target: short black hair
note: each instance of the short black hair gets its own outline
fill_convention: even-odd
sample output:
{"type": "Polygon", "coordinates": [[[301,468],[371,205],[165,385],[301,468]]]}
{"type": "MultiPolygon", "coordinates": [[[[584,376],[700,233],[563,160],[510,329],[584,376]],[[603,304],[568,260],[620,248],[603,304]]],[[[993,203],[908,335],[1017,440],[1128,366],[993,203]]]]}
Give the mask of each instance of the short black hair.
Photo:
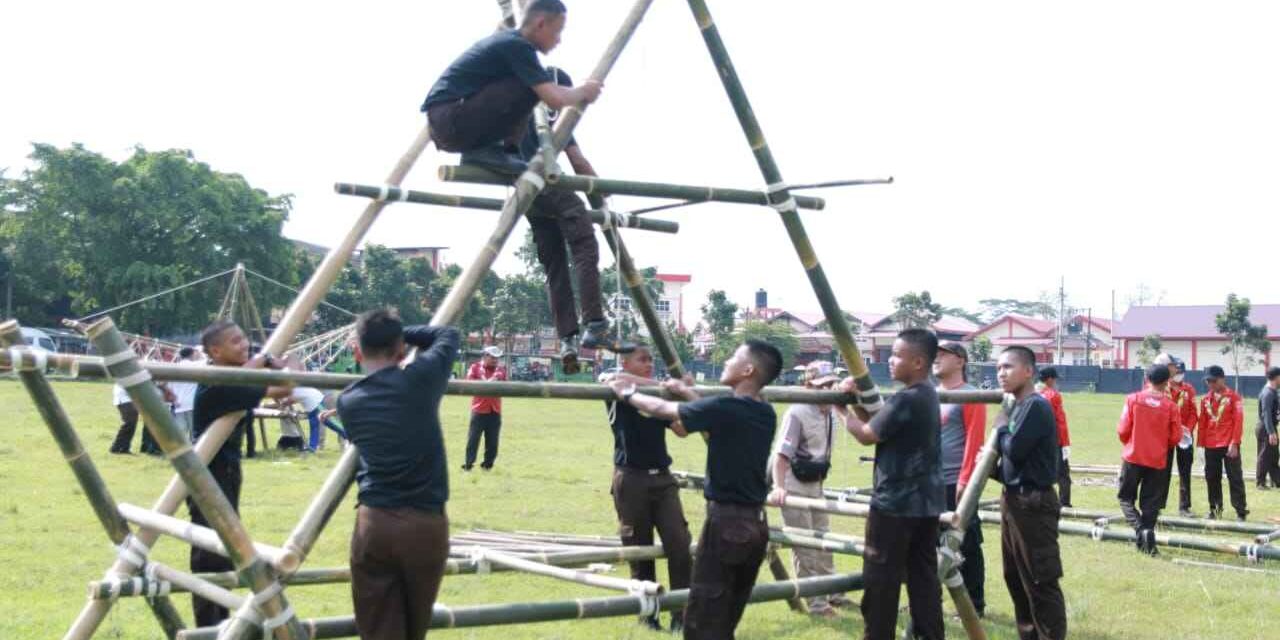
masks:
{"type": "Polygon", "coordinates": [[[1158,385],[1167,383],[1171,377],[1169,373],[1167,365],[1162,365],[1152,364],[1146,369],[1145,376],[1147,380],[1154,385],[1158,385]]]}
{"type": "Polygon", "coordinates": [[[774,346],[764,341],[755,339],[749,339],[744,343],[754,363],[761,374],[758,379],[762,387],[772,383],[781,372],[783,359],[781,352],[774,346]]]}
{"type": "Polygon", "coordinates": [[[394,356],[403,340],[403,325],[398,315],[394,310],[387,308],[370,310],[360,315],[357,321],[357,333],[361,350],[365,355],[377,357],[394,356]]]}
{"type": "Polygon", "coordinates": [[[195,348],[188,346],[184,346],[179,350],[178,355],[180,359],[186,359],[190,357],[195,353],[195,348]]]}
{"type": "Polygon", "coordinates": [[[221,341],[224,333],[233,328],[238,328],[238,325],[233,321],[225,319],[215,320],[202,331],[200,338],[201,344],[207,354],[212,347],[218,345],[221,341]]]}
{"type": "Polygon", "coordinates": [[[1036,357],[1034,352],[1027,347],[1019,345],[1006,347],[1001,354],[1012,354],[1022,364],[1030,368],[1034,374],[1036,370],[1036,357]]]}
{"type": "Polygon", "coordinates": [[[1270,381],[1275,379],[1276,377],[1280,377],[1280,367],[1273,366],[1267,369],[1265,374],[1267,379],[1270,381]]]}
{"type": "Polygon", "coordinates": [[[561,0],[533,0],[526,8],[522,21],[522,25],[528,23],[537,14],[555,16],[567,14],[567,8],[561,0]]]}
{"type": "Polygon", "coordinates": [[[1211,365],[1205,369],[1205,378],[1218,379],[1225,378],[1225,371],[1221,366],[1215,365],[1211,365]]]}
{"type": "Polygon", "coordinates": [[[1041,370],[1038,375],[1038,379],[1042,382],[1046,381],[1049,379],[1059,379],[1059,374],[1055,367],[1049,366],[1051,367],[1046,367],[1041,370]]]}
{"type": "Polygon", "coordinates": [[[937,356],[938,350],[938,340],[936,334],[932,331],[920,328],[909,328],[899,332],[897,338],[902,340],[920,355],[926,358],[926,365],[932,365],[937,356]]]}

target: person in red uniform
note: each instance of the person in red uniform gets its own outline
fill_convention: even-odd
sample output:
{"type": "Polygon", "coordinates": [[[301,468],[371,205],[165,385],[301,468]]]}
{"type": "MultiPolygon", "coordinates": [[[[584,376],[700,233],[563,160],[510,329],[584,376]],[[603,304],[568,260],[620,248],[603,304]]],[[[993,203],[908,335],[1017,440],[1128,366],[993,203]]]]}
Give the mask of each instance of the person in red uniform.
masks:
{"type": "Polygon", "coordinates": [[[1184,380],[1186,365],[1184,360],[1176,360],[1176,372],[1169,384],[1171,389],[1177,384],[1183,393],[1174,401],[1179,406],[1183,436],[1175,450],[1175,457],[1179,480],[1179,515],[1183,517],[1197,517],[1191,510],[1191,480],[1194,457],[1194,441],[1199,416],[1196,392],[1194,386],[1184,380]]]}
{"type": "MultiPolygon", "coordinates": [[[[491,470],[497,457],[501,425],[501,397],[494,397],[475,396],[472,400],[469,430],[462,469],[469,472],[474,466],[482,435],[485,441],[484,456],[480,467],[485,470],[491,470]]],[[[472,364],[469,368],[465,378],[469,380],[496,381],[508,379],[505,368],[499,366],[499,359],[504,354],[498,346],[485,347],[480,361],[472,364]]]]}
{"type": "Polygon", "coordinates": [[[1057,482],[1059,486],[1059,495],[1061,506],[1071,508],[1071,482],[1069,464],[1070,447],[1069,428],[1061,394],[1056,388],[1059,376],[1056,368],[1050,366],[1041,370],[1037,376],[1041,384],[1039,392],[1051,405],[1058,430],[1059,444],[1061,456],[1058,468],[1057,482]]]}
{"type": "Polygon", "coordinates": [[[1206,368],[1205,375],[1208,392],[1201,401],[1198,421],[1199,429],[1199,446],[1204,449],[1205,470],[1209,507],[1209,519],[1218,519],[1223,512],[1222,476],[1225,468],[1230,490],[1231,503],[1240,521],[1244,521],[1248,514],[1240,453],[1243,422],[1243,403],[1241,397],[1225,384],[1225,373],[1221,366],[1214,365],[1206,368]]]}
{"type": "Polygon", "coordinates": [[[1135,530],[1138,550],[1153,555],[1157,554],[1154,529],[1161,507],[1162,493],[1167,492],[1168,480],[1168,453],[1182,438],[1180,410],[1169,397],[1168,388],[1170,377],[1167,365],[1153,364],[1146,371],[1147,389],[1131,394],[1127,397],[1117,429],[1120,442],[1124,445],[1122,456],[1123,460],[1117,497],[1125,519],[1135,530]]]}

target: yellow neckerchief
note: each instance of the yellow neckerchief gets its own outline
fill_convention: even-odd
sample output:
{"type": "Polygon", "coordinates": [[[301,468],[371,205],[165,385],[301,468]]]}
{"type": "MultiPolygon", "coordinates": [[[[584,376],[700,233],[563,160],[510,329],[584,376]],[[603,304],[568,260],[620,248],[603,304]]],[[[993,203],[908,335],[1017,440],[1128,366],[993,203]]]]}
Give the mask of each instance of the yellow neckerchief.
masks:
{"type": "Polygon", "coordinates": [[[1219,423],[1227,407],[1231,404],[1229,395],[1224,393],[1219,395],[1216,391],[1211,391],[1206,398],[1205,404],[1214,423],[1219,423]]]}
{"type": "Polygon", "coordinates": [[[1168,394],[1180,410],[1185,402],[1187,394],[1184,388],[1182,388],[1181,383],[1175,382],[1171,380],[1168,386],[1168,394]]]}

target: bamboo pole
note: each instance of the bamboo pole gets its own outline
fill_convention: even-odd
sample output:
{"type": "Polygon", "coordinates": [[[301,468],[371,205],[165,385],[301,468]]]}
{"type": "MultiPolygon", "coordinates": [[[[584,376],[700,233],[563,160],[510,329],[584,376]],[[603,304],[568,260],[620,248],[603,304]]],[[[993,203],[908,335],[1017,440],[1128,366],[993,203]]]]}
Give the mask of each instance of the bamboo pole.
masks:
{"type": "MultiPolygon", "coordinates": [[[[691,202],[719,202],[768,206],[770,201],[767,193],[753,190],[671,184],[612,179],[562,173],[549,176],[547,182],[551,187],[593,194],[626,195],[643,197],[670,198],[691,202]]],[[[512,185],[516,178],[477,167],[462,165],[446,165],[438,169],[438,176],[442,181],[477,184],[512,185]]],[[[825,206],[825,200],[809,196],[796,196],[797,204],[801,209],[822,210],[825,206]]]]}
{"type": "Polygon", "coordinates": [[[791,194],[776,163],[725,46],[704,0],[689,0],[690,8],[750,147],[754,154],[770,195],[769,202],[778,212],[822,309],[841,354],[856,383],[862,405],[873,414],[882,406],[880,395],[854,340],[848,321],[836,298],[797,211],[800,198],[791,194]]]}
{"type": "Polygon", "coordinates": [[[675,378],[682,378],[685,374],[685,369],[671,337],[657,314],[656,308],[645,285],[643,276],[637,269],[619,233],[604,233],[609,246],[614,255],[623,280],[627,287],[629,296],[639,311],[654,344],[667,368],[668,374],[675,378]]]}
{"type": "MultiPolygon", "coordinates": [[[[199,525],[167,515],[157,513],[129,503],[118,503],[118,513],[127,521],[143,528],[150,529],[180,540],[193,546],[229,558],[229,552],[219,538],[219,534],[211,528],[199,525]]],[[[253,541],[252,545],[258,555],[274,566],[282,564],[287,553],[284,549],[253,541]]]]}
{"type": "Polygon", "coordinates": [[[217,532],[237,570],[243,574],[255,593],[272,594],[257,606],[267,619],[273,635],[278,640],[304,640],[308,636],[289,605],[268,565],[255,552],[252,541],[234,509],[203,462],[193,450],[185,434],[175,423],[158,389],[145,372],[112,321],[109,317],[92,323],[85,332],[100,353],[109,354],[106,359],[119,359],[117,363],[109,366],[110,373],[126,391],[145,419],[146,426],[190,490],[191,496],[217,532]]]}
{"type": "MultiPolygon", "coordinates": [[[[515,192],[505,203],[497,224],[485,246],[457,279],[431,320],[431,325],[446,325],[456,323],[484,276],[488,273],[519,219],[524,216],[545,184],[546,168],[540,155],[529,162],[529,168],[515,182],[515,192]]],[[[603,83],[644,16],[653,0],[636,0],[631,10],[586,82],[603,83]]],[[[553,145],[557,153],[564,148],[583,114],[586,105],[576,105],[562,110],[553,132],[553,145]]]]}
{"type": "MultiPolygon", "coordinates": [[[[1163,527],[1191,530],[1227,532],[1260,535],[1271,533],[1275,527],[1269,524],[1168,516],[1159,516],[1156,523],[1163,527]]],[[[1114,512],[1073,508],[1063,508],[1060,515],[1064,518],[1076,520],[1096,520],[1100,518],[1122,519],[1122,515],[1114,512]]]]}
{"type": "MultiPolygon", "coordinates": [[[[337,194],[411,203],[485,210],[501,211],[505,203],[501,199],[436,193],[390,187],[342,183],[337,183],[333,186],[337,194]]],[[[647,231],[674,234],[679,230],[679,222],[620,214],[613,217],[609,224],[617,224],[624,227],[647,231]]],[[[606,223],[606,213],[598,209],[592,209],[587,212],[595,224],[602,225],[606,223]]]]}
{"type": "Polygon", "coordinates": [[[283,546],[286,555],[280,559],[288,561],[276,566],[286,575],[293,574],[309,554],[321,533],[343,500],[354,480],[359,463],[359,455],[356,447],[348,447],[341,455],[337,463],[287,539],[283,546]]]}
{"type": "MultiPolygon", "coordinates": [[[[786,567],[778,552],[778,544],[772,541],[772,537],[767,547],[766,556],[766,562],[773,578],[778,581],[787,581],[791,579],[786,567]]],[[[797,597],[786,599],[787,606],[793,611],[799,613],[805,613],[805,607],[803,601],[797,597]]]]}
{"type": "MultiPolygon", "coordinates": [[[[1084,464],[1076,465],[1072,464],[1071,471],[1075,474],[1079,466],[1079,473],[1089,475],[1100,475],[1118,477],[1120,469],[1120,465],[1100,464],[1084,464]]],[[[1256,480],[1256,471],[1243,470],[1243,479],[1247,481],[1256,480]]],[[[1193,467],[1192,474],[1196,477],[1205,478],[1205,471],[1203,467],[1193,467]]]]}
{"type": "MultiPolygon", "coordinates": [[[[430,628],[459,628],[626,616],[639,614],[644,604],[637,598],[626,596],[615,596],[546,602],[481,605],[452,608],[436,603],[430,628]]],[[[758,584],[752,590],[750,602],[755,603],[860,590],[863,584],[862,574],[837,574],[782,582],[758,584]]],[[[314,639],[355,637],[357,633],[353,615],[305,621],[314,639]]],[[[681,589],[656,597],[660,610],[674,610],[684,608],[688,601],[688,589],[681,589]]],[[[217,635],[217,628],[203,628],[181,632],[179,640],[213,640],[217,635]]]]}
{"type": "MultiPolygon", "coordinates": [[[[19,324],[15,319],[0,323],[0,347],[11,349],[8,353],[19,361],[10,363],[36,406],[108,538],[114,546],[128,545],[133,536],[128,525],[115,511],[115,502],[106,483],[79,438],[56,394],[44,374],[37,366],[38,362],[36,353],[17,346],[23,344],[19,324]]],[[[111,602],[88,602],[63,638],[80,639],[91,637],[112,606],[111,602]]],[[[185,625],[170,599],[165,596],[157,596],[146,601],[167,638],[173,638],[185,625]]],[[[116,562],[124,562],[122,557],[116,562]]]]}
{"type": "MultiPolygon", "coordinates": [[[[211,366],[193,366],[171,363],[148,362],[140,364],[154,379],[162,381],[190,381],[205,384],[235,384],[257,386],[294,384],[322,389],[341,389],[363,378],[359,375],[211,366]]],[[[569,399],[584,400],[609,400],[616,396],[606,385],[588,384],[497,381],[450,380],[445,393],[452,395],[569,399]]],[[[766,401],[780,403],[825,404],[851,404],[856,396],[838,391],[814,390],[801,387],[770,386],[761,391],[766,401]]],[[[64,354],[48,354],[46,370],[84,379],[104,379],[107,375],[100,357],[64,354]]],[[[978,391],[938,391],[940,402],[955,404],[985,404],[998,403],[1003,395],[998,392],[978,391]]],[[[703,396],[719,396],[732,394],[731,388],[722,386],[697,386],[694,390],[703,396]]],[[[671,397],[661,387],[648,386],[637,389],[641,393],[671,397]]],[[[10,355],[0,350],[0,366],[8,366],[10,355]]]]}
{"type": "Polygon", "coordinates": [[[638,595],[653,596],[663,592],[663,586],[655,582],[616,578],[544,564],[504,552],[488,549],[481,549],[475,556],[476,560],[506,567],[523,572],[596,587],[632,593],[638,595]]]}

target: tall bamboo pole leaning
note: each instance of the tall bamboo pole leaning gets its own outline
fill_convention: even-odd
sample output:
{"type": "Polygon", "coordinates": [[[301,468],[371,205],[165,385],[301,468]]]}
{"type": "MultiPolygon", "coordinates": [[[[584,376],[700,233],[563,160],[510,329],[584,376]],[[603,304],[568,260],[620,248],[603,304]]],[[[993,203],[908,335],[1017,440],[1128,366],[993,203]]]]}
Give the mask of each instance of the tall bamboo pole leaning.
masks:
{"type": "MultiPolygon", "coordinates": [[[[11,364],[32,399],[112,544],[123,550],[116,562],[128,562],[136,571],[146,556],[139,557],[131,547],[136,539],[125,521],[116,511],[116,503],[105,482],[79,438],[43,371],[39,368],[36,354],[17,348],[9,352],[17,360],[11,364]]],[[[114,602],[90,599],[63,638],[86,638],[91,637],[112,606],[114,602]]],[[[185,625],[167,595],[147,599],[147,603],[167,637],[172,639],[185,625]]],[[[15,319],[0,324],[0,347],[11,348],[23,344],[19,324],[15,319]]],[[[116,574],[112,571],[107,571],[108,580],[116,574]]]]}
{"type": "Polygon", "coordinates": [[[104,358],[113,377],[122,386],[145,419],[147,428],[188,487],[192,497],[222,541],[234,566],[256,595],[252,598],[263,618],[262,626],[277,640],[306,640],[309,636],[290,606],[272,569],[255,551],[253,542],[235,510],[200,457],[195,453],[186,435],[175,422],[158,389],[110,318],[106,317],[89,325],[86,334],[104,358]]]}
{"type": "Polygon", "coordinates": [[[768,188],[771,205],[777,210],[817,297],[840,352],[858,388],[861,404],[874,414],[882,405],[882,400],[854,340],[848,321],[838,303],[797,211],[796,199],[791,194],[779,170],[728,53],[704,0],[687,0],[719,75],[768,188]]]}
{"type": "MultiPolygon", "coordinates": [[[[506,201],[495,229],[486,243],[471,264],[466,267],[432,318],[431,325],[453,324],[459,318],[484,276],[488,273],[519,219],[525,214],[545,185],[546,168],[540,154],[530,162],[528,168],[516,181],[514,194],[506,201]]],[[[636,0],[629,14],[586,81],[602,83],[619,57],[653,0],[636,0]]],[[[563,149],[583,114],[586,104],[563,109],[553,131],[553,144],[557,153],[563,149]]]]}

